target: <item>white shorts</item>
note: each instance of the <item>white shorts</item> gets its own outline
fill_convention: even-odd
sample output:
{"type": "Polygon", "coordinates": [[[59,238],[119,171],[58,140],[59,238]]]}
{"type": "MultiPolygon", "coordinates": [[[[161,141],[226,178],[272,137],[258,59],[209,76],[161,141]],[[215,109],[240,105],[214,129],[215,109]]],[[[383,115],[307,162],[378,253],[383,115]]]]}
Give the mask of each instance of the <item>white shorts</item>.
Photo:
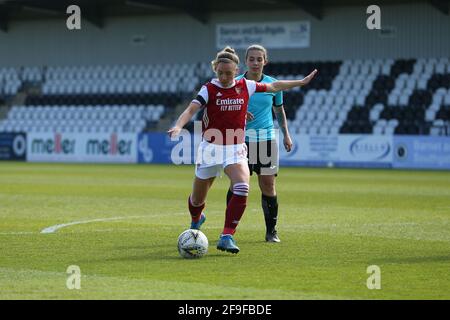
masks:
{"type": "Polygon", "coordinates": [[[195,173],[198,178],[203,179],[208,179],[214,177],[220,176],[222,170],[229,165],[244,162],[248,162],[247,155],[247,147],[245,143],[233,145],[217,145],[203,140],[200,144],[198,148],[195,173]]]}

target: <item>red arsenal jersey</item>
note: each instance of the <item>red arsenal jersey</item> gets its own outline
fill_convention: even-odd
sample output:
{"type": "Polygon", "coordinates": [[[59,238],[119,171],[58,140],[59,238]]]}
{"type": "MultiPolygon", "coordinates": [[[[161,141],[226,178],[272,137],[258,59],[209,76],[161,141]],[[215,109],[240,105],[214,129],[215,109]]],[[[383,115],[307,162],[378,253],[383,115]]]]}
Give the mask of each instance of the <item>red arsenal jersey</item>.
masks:
{"type": "Polygon", "coordinates": [[[209,142],[217,144],[237,144],[244,143],[245,139],[245,134],[246,116],[249,98],[256,92],[266,92],[266,84],[253,81],[242,78],[242,79],[234,81],[233,85],[225,89],[216,78],[202,86],[197,98],[192,101],[199,104],[204,107],[204,113],[202,123],[202,130],[203,138],[209,142]]]}

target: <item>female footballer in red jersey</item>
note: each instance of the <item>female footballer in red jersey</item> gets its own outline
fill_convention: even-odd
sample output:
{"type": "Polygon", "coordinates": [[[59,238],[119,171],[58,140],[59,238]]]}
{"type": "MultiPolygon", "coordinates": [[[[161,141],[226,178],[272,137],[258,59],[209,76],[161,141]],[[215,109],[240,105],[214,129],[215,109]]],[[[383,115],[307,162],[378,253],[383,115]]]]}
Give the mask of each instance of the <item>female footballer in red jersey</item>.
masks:
{"type": "Polygon", "coordinates": [[[317,69],[302,80],[281,80],[270,83],[258,83],[254,81],[245,79],[235,80],[238,71],[239,59],[234,50],[227,47],[216,55],[216,59],[212,61],[212,66],[217,76],[202,87],[197,97],[188,106],[178,119],[174,127],[168,130],[169,136],[173,137],[178,136],[183,128],[200,108],[204,108],[204,114],[202,124],[202,141],[199,146],[197,157],[196,169],[192,192],[188,199],[188,205],[191,218],[191,229],[199,229],[206,219],[203,210],[205,206],[207,194],[214,181],[215,177],[219,175],[222,168],[230,180],[233,195],[227,205],[224,228],[217,245],[217,249],[237,254],[239,250],[233,238],[237,226],[245,210],[249,191],[249,170],[247,162],[247,149],[245,143],[245,129],[248,100],[255,92],[276,92],[306,85],[316,75],[317,69]]]}

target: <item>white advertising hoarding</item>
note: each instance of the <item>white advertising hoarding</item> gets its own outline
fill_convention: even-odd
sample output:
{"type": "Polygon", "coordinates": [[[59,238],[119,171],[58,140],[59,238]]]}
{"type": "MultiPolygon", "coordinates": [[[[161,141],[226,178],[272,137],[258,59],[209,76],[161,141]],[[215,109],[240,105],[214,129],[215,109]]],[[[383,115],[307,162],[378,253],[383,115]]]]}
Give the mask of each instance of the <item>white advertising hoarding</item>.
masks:
{"type": "Polygon", "coordinates": [[[95,163],[137,163],[137,134],[74,134],[68,133],[64,134],[56,133],[31,133],[27,135],[27,161],[34,162],[88,162],[95,163]]]}
{"type": "Polygon", "coordinates": [[[288,22],[254,23],[234,23],[218,24],[216,27],[216,45],[218,49],[222,49],[226,46],[230,46],[236,49],[244,49],[253,44],[259,44],[269,49],[302,48],[306,48],[310,46],[310,21],[291,21],[288,22]]]}

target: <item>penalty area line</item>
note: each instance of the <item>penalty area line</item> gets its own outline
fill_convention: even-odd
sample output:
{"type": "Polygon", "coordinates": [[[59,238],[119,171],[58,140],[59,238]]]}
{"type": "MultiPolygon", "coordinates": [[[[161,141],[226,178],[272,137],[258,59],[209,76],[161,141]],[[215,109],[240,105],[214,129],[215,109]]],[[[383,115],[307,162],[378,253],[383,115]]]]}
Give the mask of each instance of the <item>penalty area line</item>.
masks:
{"type": "Polygon", "coordinates": [[[76,221],[67,223],[54,225],[46,228],[42,229],[40,233],[43,234],[54,233],[58,230],[66,227],[81,224],[110,221],[121,220],[129,219],[146,218],[162,217],[166,216],[177,215],[184,215],[187,213],[182,212],[178,212],[176,213],[160,215],[145,215],[139,216],[121,217],[103,218],[87,220],[76,221]]]}
{"type": "Polygon", "coordinates": [[[88,220],[76,221],[68,223],[54,225],[46,228],[42,229],[40,233],[43,234],[54,233],[58,230],[66,227],[80,224],[84,224],[98,222],[102,222],[120,220],[129,219],[142,218],[147,216],[134,216],[132,217],[121,217],[103,218],[88,220]]]}

